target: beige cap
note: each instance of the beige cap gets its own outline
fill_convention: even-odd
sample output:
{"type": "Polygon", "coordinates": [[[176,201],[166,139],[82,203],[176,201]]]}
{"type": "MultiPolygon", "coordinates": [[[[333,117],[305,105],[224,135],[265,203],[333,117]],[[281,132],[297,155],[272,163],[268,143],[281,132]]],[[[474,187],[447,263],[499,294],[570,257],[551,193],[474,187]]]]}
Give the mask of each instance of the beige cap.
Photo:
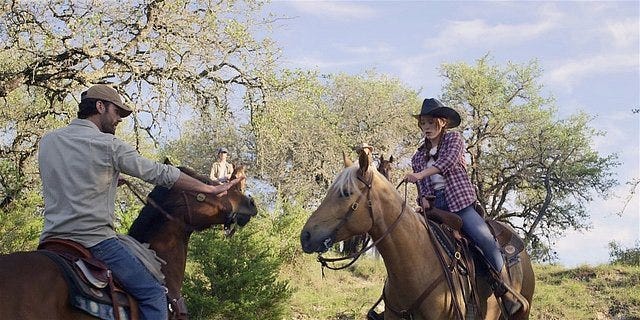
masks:
{"type": "Polygon", "coordinates": [[[81,94],[81,100],[88,99],[94,99],[106,101],[110,102],[114,104],[123,110],[128,112],[125,117],[129,115],[133,110],[133,109],[123,103],[121,98],[117,91],[111,87],[107,85],[102,84],[94,85],[86,91],[81,94]]]}
{"type": "Polygon", "coordinates": [[[371,154],[374,150],[374,148],[368,144],[366,143],[360,143],[362,144],[358,145],[354,148],[356,152],[361,152],[359,151],[364,150],[369,154],[371,154]],[[368,148],[368,152],[367,150],[368,148]]]}

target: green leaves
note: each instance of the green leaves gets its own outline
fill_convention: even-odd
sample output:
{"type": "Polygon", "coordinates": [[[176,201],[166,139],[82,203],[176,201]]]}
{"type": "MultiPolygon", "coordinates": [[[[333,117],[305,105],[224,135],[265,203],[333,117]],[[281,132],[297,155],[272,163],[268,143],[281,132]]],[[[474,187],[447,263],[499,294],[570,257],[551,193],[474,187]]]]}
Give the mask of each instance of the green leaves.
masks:
{"type": "Polygon", "coordinates": [[[191,239],[189,257],[192,271],[187,273],[183,290],[184,295],[187,299],[190,312],[195,318],[212,319],[282,319],[287,309],[287,302],[291,292],[286,281],[278,280],[279,267],[284,262],[269,245],[274,237],[259,231],[268,222],[260,218],[254,218],[248,226],[239,231],[231,238],[223,238],[218,230],[195,234],[191,239]]]}
{"type": "Polygon", "coordinates": [[[502,66],[493,64],[489,56],[485,56],[472,65],[464,63],[444,64],[441,69],[445,80],[443,99],[449,105],[463,112],[467,129],[464,133],[471,162],[468,169],[472,180],[477,186],[479,200],[487,210],[489,216],[499,220],[508,220],[532,246],[542,246],[534,252],[542,252],[544,256],[553,256],[544,246],[551,245],[552,239],[568,229],[587,229],[589,214],[584,206],[596,196],[606,196],[606,192],[618,182],[612,176],[612,169],[618,165],[616,154],[601,156],[592,146],[593,138],[601,134],[589,126],[591,117],[583,113],[577,113],[564,119],[558,119],[553,97],[542,96],[540,79],[542,71],[535,60],[521,65],[513,63],[502,66]]]}

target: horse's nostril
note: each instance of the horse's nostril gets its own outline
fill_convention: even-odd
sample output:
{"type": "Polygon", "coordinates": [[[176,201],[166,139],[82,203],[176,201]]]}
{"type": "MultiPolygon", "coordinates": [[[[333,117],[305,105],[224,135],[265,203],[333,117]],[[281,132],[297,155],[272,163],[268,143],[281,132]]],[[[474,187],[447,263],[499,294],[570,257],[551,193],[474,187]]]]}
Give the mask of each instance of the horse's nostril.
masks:
{"type": "Polygon", "coordinates": [[[306,231],[301,234],[301,239],[304,241],[308,241],[311,237],[311,236],[310,232],[306,231]]]}

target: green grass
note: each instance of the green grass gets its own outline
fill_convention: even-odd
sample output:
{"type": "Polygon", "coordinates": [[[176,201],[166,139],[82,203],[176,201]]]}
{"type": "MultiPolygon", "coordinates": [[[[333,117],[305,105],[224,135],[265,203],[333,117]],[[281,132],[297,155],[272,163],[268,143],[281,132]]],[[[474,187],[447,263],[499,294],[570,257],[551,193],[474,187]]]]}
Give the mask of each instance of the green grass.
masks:
{"type": "Polygon", "coordinates": [[[535,269],[536,275],[536,288],[533,305],[532,314],[532,319],[640,319],[640,267],[608,265],[593,266],[582,266],[572,269],[567,269],[560,266],[546,265],[536,265],[535,269]]]}
{"type": "Polygon", "coordinates": [[[382,287],[386,273],[381,261],[365,258],[360,259],[354,266],[344,270],[336,271],[325,269],[323,279],[321,266],[316,260],[315,256],[304,255],[297,261],[296,265],[286,267],[281,274],[281,278],[290,280],[289,284],[294,291],[291,301],[291,319],[329,319],[333,320],[362,319],[368,310],[380,296],[382,287]]]}
{"type": "MultiPolygon", "coordinates": [[[[570,269],[555,265],[533,265],[536,276],[536,288],[530,319],[640,319],[640,267],[609,265],[593,266],[582,266],[570,269]]],[[[295,289],[290,304],[290,319],[320,319],[335,320],[364,319],[364,315],[380,296],[385,274],[384,266],[381,261],[363,257],[355,265],[346,270],[336,271],[325,269],[325,277],[322,279],[321,268],[314,256],[304,255],[293,265],[285,267],[279,277],[289,279],[291,288],[295,289]]]]}

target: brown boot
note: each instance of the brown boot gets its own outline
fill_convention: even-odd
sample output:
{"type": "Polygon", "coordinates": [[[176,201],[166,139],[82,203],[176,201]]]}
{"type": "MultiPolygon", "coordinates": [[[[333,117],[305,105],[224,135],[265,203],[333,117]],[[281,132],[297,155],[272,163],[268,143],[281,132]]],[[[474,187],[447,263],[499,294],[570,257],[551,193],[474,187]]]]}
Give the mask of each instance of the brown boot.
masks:
{"type": "Polygon", "coordinates": [[[523,311],[523,305],[517,300],[512,297],[511,294],[506,294],[501,297],[501,299],[504,307],[509,317],[511,317],[518,313],[522,309],[523,311]]]}
{"type": "Polygon", "coordinates": [[[501,300],[504,308],[509,318],[520,312],[526,312],[529,307],[528,301],[521,295],[509,286],[510,281],[505,266],[499,276],[492,272],[494,279],[493,290],[494,288],[494,295],[501,300]]]}

